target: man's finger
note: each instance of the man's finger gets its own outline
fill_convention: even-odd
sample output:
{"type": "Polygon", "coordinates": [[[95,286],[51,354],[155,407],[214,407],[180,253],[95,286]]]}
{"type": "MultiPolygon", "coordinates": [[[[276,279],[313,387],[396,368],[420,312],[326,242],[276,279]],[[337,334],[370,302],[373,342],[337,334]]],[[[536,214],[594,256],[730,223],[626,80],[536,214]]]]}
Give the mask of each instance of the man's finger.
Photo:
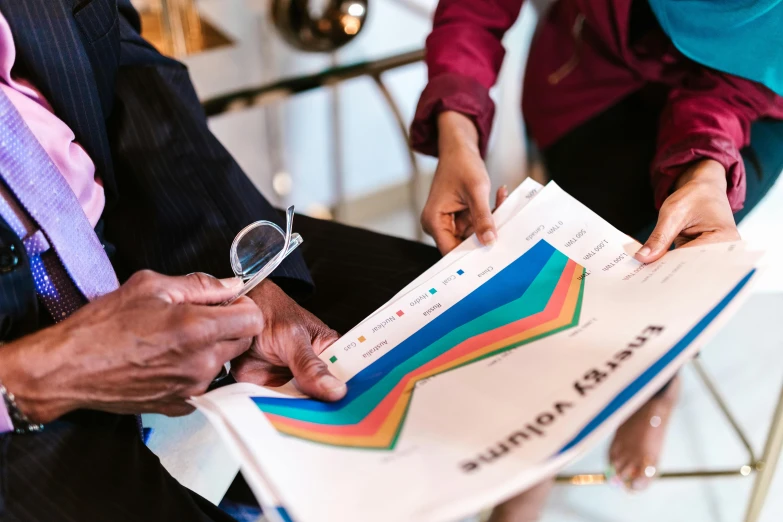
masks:
{"type": "Polygon", "coordinates": [[[493,244],[497,238],[497,232],[489,204],[489,188],[488,184],[481,184],[472,187],[467,191],[466,196],[468,206],[476,235],[481,243],[488,246],[493,244]]]}
{"type": "Polygon", "coordinates": [[[209,305],[221,303],[233,297],[242,286],[242,282],[239,278],[218,279],[208,274],[199,272],[184,276],[172,277],[160,276],[163,280],[160,287],[165,297],[171,302],[177,304],[185,303],[209,305]]]}
{"type": "Polygon", "coordinates": [[[163,399],[158,401],[130,404],[119,407],[111,407],[110,410],[116,413],[125,414],[152,413],[160,414],[172,417],[184,416],[193,412],[196,408],[184,400],[180,399],[163,399]]]}
{"type": "Polygon", "coordinates": [[[663,256],[670,248],[676,238],[682,230],[683,226],[680,216],[676,213],[664,207],[659,214],[658,220],[655,228],[645,243],[635,255],[636,259],[642,262],[649,263],[657,260],[663,256]]]}
{"type": "Polygon", "coordinates": [[[340,338],[339,334],[325,325],[321,325],[319,332],[315,337],[312,344],[314,353],[319,355],[336,341],[340,338]]]}
{"type": "Polygon", "coordinates": [[[335,401],[341,399],[347,391],[346,385],[331,375],[326,365],[314,352],[309,342],[300,341],[289,356],[287,362],[294,376],[297,387],[304,393],[313,398],[328,401],[335,401]]]}
{"type": "Polygon", "coordinates": [[[227,340],[252,338],[263,333],[264,323],[264,318],[263,314],[256,304],[250,298],[244,297],[229,306],[194,307],[193,313],[212,326],[210,333],[212,342],[227,340]]]}
{"type": "Polygon", "coordinates": [[[216,358],[221,365],[228,361],[231,361],[243,354],[252,346],[253,341],[253,337],[244,337],[244,338],[222,341],[215,344],[213,348],[216,358]]]}
{"type": "Polygon", "coordinates": [[[293,376],[289,368],[274,365],[255,357],[245,356],[232,361],[232,365],[231,372],[237,382],[245,382],[255,384],[261,386],[278,387],[283,385],[292,380],[293,376]]]}

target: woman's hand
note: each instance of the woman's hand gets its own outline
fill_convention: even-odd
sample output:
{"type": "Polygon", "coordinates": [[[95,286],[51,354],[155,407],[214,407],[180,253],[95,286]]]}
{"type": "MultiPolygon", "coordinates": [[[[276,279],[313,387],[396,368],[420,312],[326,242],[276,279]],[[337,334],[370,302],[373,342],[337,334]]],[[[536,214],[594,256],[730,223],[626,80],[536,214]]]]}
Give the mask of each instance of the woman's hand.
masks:
{"type": "Polygon", "coordinates": [[[474,124],[468,117],[454,111],[446,111],[438,116],[439,142],[439,161],[427,201],[421,216],[423,230],[433,237],[440,252],[445,255],[459,244],[475,230],[480,241],[487,246],[493,243],[498,236],[490,208],[490,180],[485,166],[478,149],[478,134],[474,124]]]}
{"type": "Polygon", "coordinates": [[[674,191],[665,201],[659,213],[657,225],[644,245],[635,255],[638,260],[647,263],[657,260],[668,251],[672,243],[677,247],[699,245],[740,240],[740,238],[726,194],[727,185],[725,168],[716,161],[707,159],[697,162],[678,178],[674,191]]]}

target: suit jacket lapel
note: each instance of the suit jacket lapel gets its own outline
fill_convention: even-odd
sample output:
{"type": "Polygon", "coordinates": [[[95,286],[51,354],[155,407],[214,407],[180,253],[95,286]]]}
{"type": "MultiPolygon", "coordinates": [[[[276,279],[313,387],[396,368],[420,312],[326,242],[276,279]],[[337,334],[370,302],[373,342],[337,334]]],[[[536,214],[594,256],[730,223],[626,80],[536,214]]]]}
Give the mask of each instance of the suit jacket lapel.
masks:
{"type": "Polygon", "coordinates": [[[46,98],[56,113],[73,131],[77,140],[89,154],[108,189],[113,190],[113,171],[105,121],[91,64],[72,13],[72,0],[0,0],[0,10],[8,21],[13,34],[17,53],[17,63],[23,66],[25,76],[46,98]]]}

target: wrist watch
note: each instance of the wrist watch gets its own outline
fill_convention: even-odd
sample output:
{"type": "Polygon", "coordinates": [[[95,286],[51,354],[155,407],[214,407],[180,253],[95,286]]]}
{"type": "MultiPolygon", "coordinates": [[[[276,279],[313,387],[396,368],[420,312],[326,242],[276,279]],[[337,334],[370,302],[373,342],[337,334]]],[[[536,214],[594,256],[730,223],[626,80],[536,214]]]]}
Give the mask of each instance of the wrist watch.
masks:
{"type": "Polygon", "coordinates": [[[41,424],[33,423],[17,406],[14,395],[6,389],[4,385],[0,381],[0,393],[5,404],[14,429],[14,433],[19,434],[36,433],[42,431],[45,427],[41,424]]]}

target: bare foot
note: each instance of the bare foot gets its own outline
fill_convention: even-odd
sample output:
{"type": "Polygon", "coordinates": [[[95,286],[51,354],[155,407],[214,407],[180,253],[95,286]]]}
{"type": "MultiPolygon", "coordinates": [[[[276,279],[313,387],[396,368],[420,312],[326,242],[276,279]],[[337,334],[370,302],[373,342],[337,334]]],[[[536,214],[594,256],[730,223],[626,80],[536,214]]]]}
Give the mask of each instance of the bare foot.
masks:
{"type": "Polygon", "coordinates": [[[638,491],[646,488],[657,472],[657,465],[662,449],[666,431],[672,411],[678,397],[681,383],[679,376],[675,376],[664,391],[652,398],[618,428],[609,450],[609,459],[615,474],[611,482],[623,484],[630,489],[638,491]]]}
{"type": "Polygon", "coordinates": [[[554,479],[548,479],[543,482],[495,507],[487,522],[535,522],[540,518],[540,514],[550,491],[554,483],[554,479]]]}

